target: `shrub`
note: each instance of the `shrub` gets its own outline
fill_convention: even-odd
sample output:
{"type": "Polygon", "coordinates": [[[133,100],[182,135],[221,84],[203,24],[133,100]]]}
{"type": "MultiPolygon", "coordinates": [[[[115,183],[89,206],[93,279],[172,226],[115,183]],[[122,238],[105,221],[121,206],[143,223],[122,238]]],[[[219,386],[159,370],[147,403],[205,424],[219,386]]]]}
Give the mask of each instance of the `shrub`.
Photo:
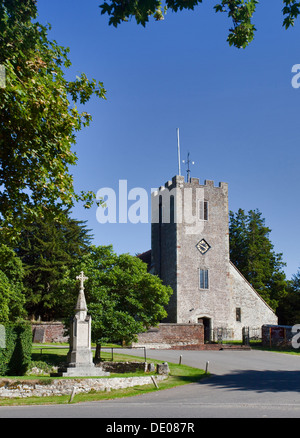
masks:
{"type": "Polygon", "coordinates": [[[5,326],[5,348],[0,348],[0,375],[24,375],[26,372],[31,360],[32,337],[31,324],[23,322],[24,323],[9,324],[5,326]]]}

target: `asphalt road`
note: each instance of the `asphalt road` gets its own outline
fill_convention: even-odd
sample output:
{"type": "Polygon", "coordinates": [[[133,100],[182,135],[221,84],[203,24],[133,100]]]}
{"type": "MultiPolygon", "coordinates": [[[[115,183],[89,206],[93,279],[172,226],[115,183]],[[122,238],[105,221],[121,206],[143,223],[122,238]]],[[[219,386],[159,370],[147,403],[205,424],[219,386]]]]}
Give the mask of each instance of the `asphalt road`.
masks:
{"type": "Polygon", "coordinates": [[[199,382],[180,387],[124,399],[66,405],[44,406],[0,407],[0,418],[102,418],[107,419],[116,425],[115,419],[174,419],[223,418],[300,418],[300,357],[293,355],[255,351],[190,351],[148,350],[147,356],[176,363],[182,354],[182,363],[204,369],[208,360],[209,371],[212,376],[199,382]]]}

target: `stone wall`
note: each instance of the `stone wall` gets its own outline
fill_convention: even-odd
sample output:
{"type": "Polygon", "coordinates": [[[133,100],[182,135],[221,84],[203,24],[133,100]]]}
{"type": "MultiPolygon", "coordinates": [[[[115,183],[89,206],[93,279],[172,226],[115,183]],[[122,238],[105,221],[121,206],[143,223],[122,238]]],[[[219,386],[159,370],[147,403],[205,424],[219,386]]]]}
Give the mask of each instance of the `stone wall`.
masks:
{"type": "Polygon", "coordinates": [[[204,317],[209,318],[215,327],[225,326],[230,310],[229,306],[227,273],[229,260],[228,201],[228,187],[227,183],[220,183],[216,188],[213,181],[206,180],[202,186],[197,178],[191,178],[190,182],[185,182],[183,176],[176,176],[152,195],[152,214],[153,206],[157,209],[158,201],[162,200],[162,213],[169,208],[177,220],[172,220],[165,224],[163,214],[158,215],[162,222],[152,224],[152,263],[154,267],[154,272],[162,279],[164,283],[170,285],[174,291],[167,309],[168,315],[166,322],[179,323],[196,323],[204,317]],[[208,273],[208,287],[200,288],[200,269],[208,273]],[[197,246],[202,239],[206,240],[210,249],[201,254],[197,246]],[[204,202],[208,204],[208,215],[205,219],[201,213],[204,202]],[[172,195],[175,199],[171,205],[172,195]]]}
{"type": "Polygon", "coordinates": [[[275,325],[278,323],[278,319],[276,315],[269,305],[267,304],[252,286],[243,276],[231,261],[229,264],[229,282],[230,286],[229,288],[230,294],[229,294],[232,312],[231,310],[228,320],[228,326],[232,328],[234,334],[233,339],[239,340],[242,339],[242,327],[248,327],[258,329],[265,324],[270,324],[275,325]],[[236,321],[236,309],[240,308],[240,321],[236,321]]]}
{"type": "Polygon", "coordinates": [[[148,364],[145,362],[118,362],[104,361],[106,362],[102,362],[96,363],[96,366],[101,366],[102,370],[106,372],[117,373],[125,373],[141,371],[146,372],[148,368],[148,364]]]}
{"type": "Polygon", "coordinates": [[[292,333],[292,326],[276,325],[262,325],[262,342],[263,346],[270,347],[274,346],[291,347],[291,342],[293,337],[296,333],[292,333]]]}
{"type": "Polygon", "coordinates": [[[143,346],[150,349],[171,349],[176,347],[189,348],[204,344],[204,330],[202,324],[178,324],[166,323],[161,325],[160,323],[158,327],[152,328],[147,332],[139,334],[138,338],[138,342],[133,344],[134,347],[143,346]]]}
{"type": "Polygon", "coordinates": [[[151,271],[162,279],[164,284],[170,285],[173,291],[167,310],[168,316],[164,322],[186,324],[204,323],[205,340],[210,341],[211,330],[223,328],[232,332],[231,340],[242,340],[242,328],[246,326],[256,330],[264,324],[277,324],[277,317],[272,310],[232,264],[229,258],[228,188],[228,183],[220,182],[218,186],[212,180],[206,180],[203,185],[198,178],[192,178],[186,183],[183,176],[176,176],[152,194],[152,217],[151,238],[152,246],[151,271]],[[207,281],[202,281],[203,275],[207,281]]]}
{"type": "Polygon", "coordinates": [[[228,210],[228,184],[222,183],[215,187],[213,181],[205,181],[203,185],[199,184],[199,179],[193,177],[190,184],[184,183],[185,192],[183,198],[185,198],[187,189],[192,190],[193,195],[190,215],[195,217],[195,225],[191,225],[185,220],[182,224],[178,224],[177,283],[178,322],[185,323],[195,323],[204,318],[210,321],[210,328],[226,326],[227,321],[230,310],[230,304],[228,296],[227,270],[229,259],[228,210]],[[199,220],[200,203],[204,201],[208,202],[208,220],[199,220]],[[208,289],[200,287],[200,270],[208,271],[208,289]],[[204,239],[211,248],[203,254],[199,251],[197,244],[204,239]]]}
{"type": "MultiPolygon", "coordinates": [[[[142,377],[114,378],[72,379],[64,379],[46,380],[43,385],[42,380],[26,380],[0,379],[0,398],[12,398],[19,397],[21,398],[37,396],[55,396],[70,395],[75,387],[75,393],[87,393],[91,391],[108,391],[112,389],[119,389],[141,385],[153,384],[152,377],[150,376],[144,376],[142,377]]],[[[158,375],[154,377],[158,382],[168,378],[164,375],[158,375]]]]}
{"type": "Polygon", "coordinates": [[[59,322],[37,322],[32,324],[33,342],[37,343],[68,342],[69,338],[65,332],[65,327],[63,323],[59,322]]]}

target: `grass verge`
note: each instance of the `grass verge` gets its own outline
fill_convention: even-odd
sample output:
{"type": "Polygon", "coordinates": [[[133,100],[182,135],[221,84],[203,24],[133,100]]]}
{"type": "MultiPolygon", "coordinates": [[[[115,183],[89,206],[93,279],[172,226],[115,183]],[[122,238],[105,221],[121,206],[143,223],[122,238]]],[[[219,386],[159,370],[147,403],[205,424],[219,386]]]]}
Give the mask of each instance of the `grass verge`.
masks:
{"type": "MultiPolygon", "coordinates": [[[[184,365],[169,363],[170,373],[169,377],[165,380],[158,383],[159,387],[158,389],[153,385],[144,385],[121,389],[108,392],[92,392],[75,394],[72,403],[91,401],[97,401],[129,397],[157,391],[164,390],[191,383],[197,382],[203,378],[210,376],[204,370],[191,367],[184,365]]],[[[7,399],[0,399],[0,406],[27,405],[67,404],[70,402],[70,395],[63,396],[39,397],[34,397],[7,399]]],[[[43,353],[43,360],[47,360],[53,363],[58,363],[67,352],[61,349],[53,353],[53,350],[48,352],[43,353]]],[[[115,354],[114,361],[143,361],[144,359],[140,357],[131,356],[123,354],[115,354]]],[[[49,381],[56,378],[30,376],[9,377],[9,379],[23,380],[28,379],[38,379],[42,382],[44,380],[49,381]]],[[[142,375],[149,375],[149,373],[144,373],[141,372],[137,373],[115,374],[111,373],[111,378],[116,377],[128,377],[142,375]]],[[[147,358],[147,362],[162,363],[162,361],[147,358]]],[[[39,359],[36,356],[35,360],[39,359]]]]}

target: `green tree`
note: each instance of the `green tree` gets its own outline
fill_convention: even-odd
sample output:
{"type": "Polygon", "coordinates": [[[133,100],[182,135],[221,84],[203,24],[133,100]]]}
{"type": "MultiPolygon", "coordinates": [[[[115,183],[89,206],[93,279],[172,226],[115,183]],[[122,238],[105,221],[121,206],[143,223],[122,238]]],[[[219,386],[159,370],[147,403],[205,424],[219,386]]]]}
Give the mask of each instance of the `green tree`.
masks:
{"type": "Polygon", "coordinates": [[[290,287],[296,292],[300,294],[300,268],[299,268],[296,274],[293,275],[291,280],[290,283],[290,287]]]}
{"type": "Polygon", "coordinates": [[[278,314],[279,323],[281,324],[290,325],[299,324],[300,320],[300,267],[297,273],[293,275],[290,281],[288,281],[287,291],[287,295],[280,301],[278,310],[277,314],[278,314]]]}
{"type": "MultiPolygon", "coordinates": [[[[88,279],[85,284],[85,288],[88,310],[92,317],[92,340],[98,345],[97,354],[101,344],[105,342],[117,342],[122,341],[129,342],[135,339],[137,333],[144,332],[150,327],[155,325],[167,316],[165,308],[172,293],[171,288],[163,285],[159,278],[147,272],[147,265],[138,258],[127,254],[118,255],[114,253],[112,246],[92,246],[90,253],[84,256],[77,270],[70,274],[70,278],[74,279],[80,270],[83,270],[88,279]]],[[[73,281],[73,309],[75,305],[78,292],[78,285],[73,281]]],[[[69,284],[66,288],[71,289],[69,284]]]]}
{"type": "Polygon", "coordinates": [[[83,73],[73,81],[67,80],[65,72],[71,65],[68,55],[69,50],[48,39],[49,26],[44,26],[36,21],[37,9],[35,0],[0,0],[0,62],[6,69],[6,86],[0,89],[0,228],[2,233],[6,232],[14,237],[26,217],[41,217],[46,213],[51,214],[56,221],[62,218],[62,209],[72,205],[76,201],[83,200],[89,207],[95,195],[91,192],[77,194],[74,189],[73,178],[68,168],[76,164],[77,158],[71,147],[76,142],[76,133],[91,122],[91,115],[85,111],[80,111],[79,106],[86,104],[93,95],[105,99],[105,91],[101,82],[91,80],[83,73]]]}
{"type": "Polygon", "coordinates": [[[24,271],[22,263],[13,250],[4,244],[0,244],[0,264],[1,268],[0,273],[0,323],[2,324],[10,322],[14,322],[21,318],[25,317],[26,313],[24,309],[25,299],[23,283],[24,271]]]}
{"type": "Polygon", "coordinates": [[[51,216],[38,219],[32,223],[25,222],[19,237],[16,252],[22,261],[25,269],[25,274],[23,279],[26,297],[26,308],[29,314],[42,317],[45,320],[54,318],[58,318],[64,315],[64,306],[65,296],[58,292],[60,289],[60,283],[64,281],[64,277],[72,267],[82,256],[88,252],[91,241],[90,230],[86,229],[85,222],[79,221],[68,216],[69,212],[65,211],[65,218],[63,222],[55,222],[51,220],[51,216]]]}
{"type": "Polygon", "coordinates": [[[285,264],[282,260],[282,253],[278,254],[274,252],[274,247],[269,238],[270,230],[265,224],[265,220],[262,215],[258,210],[250,210],[246,215],[243,209],[239,209],[237,213],[230,212],[229,218],[230,220],[229,228],[230,240],[230,259],[268,304],[275,310],[278,306],[279,301],[286,295],[287,282],[283,268],[285,264]]]}
{"type": "Polygon", "coordinates": [[[248,247],[246,243],[248,239],[247,216],[244,211],[240,208],[236,214],[231,211],[229,213],[229,224],[230,246],[230,258],[231,260],[239,270],[242,273],[248,272],[247,271],[248,258],[247,257],[248,247]]]}
{"type": "MultiPolygon", "coordinates": [[[[101,13],[110,15],[109,23],[117,27],[122,21],[128,21],[134,16],[137,23],[145,26],[151,16],[156,20],[163,20],[167,10],[175,12],[181,11],[185,9],[193,10],[203,2],[203,0],[165,0],[165,2],[158,0],[137,1],[135,0],[109,0],[100,5],[101,13]]],[[[238,48],[245,48],[254,38],[255,27],[252,21],[253,16],[255,12],[259,0],[222,0],[214,6],[215,11],[225,13],[231,21],[232,25],[229,29],[228,42],[238,48]]],[[[296,0],[282,0],[283,9],[282,10],[284,18],[283,25],[286,29],[294,25],[295,20],[300,13],[300,3],[296,0]]]]}

